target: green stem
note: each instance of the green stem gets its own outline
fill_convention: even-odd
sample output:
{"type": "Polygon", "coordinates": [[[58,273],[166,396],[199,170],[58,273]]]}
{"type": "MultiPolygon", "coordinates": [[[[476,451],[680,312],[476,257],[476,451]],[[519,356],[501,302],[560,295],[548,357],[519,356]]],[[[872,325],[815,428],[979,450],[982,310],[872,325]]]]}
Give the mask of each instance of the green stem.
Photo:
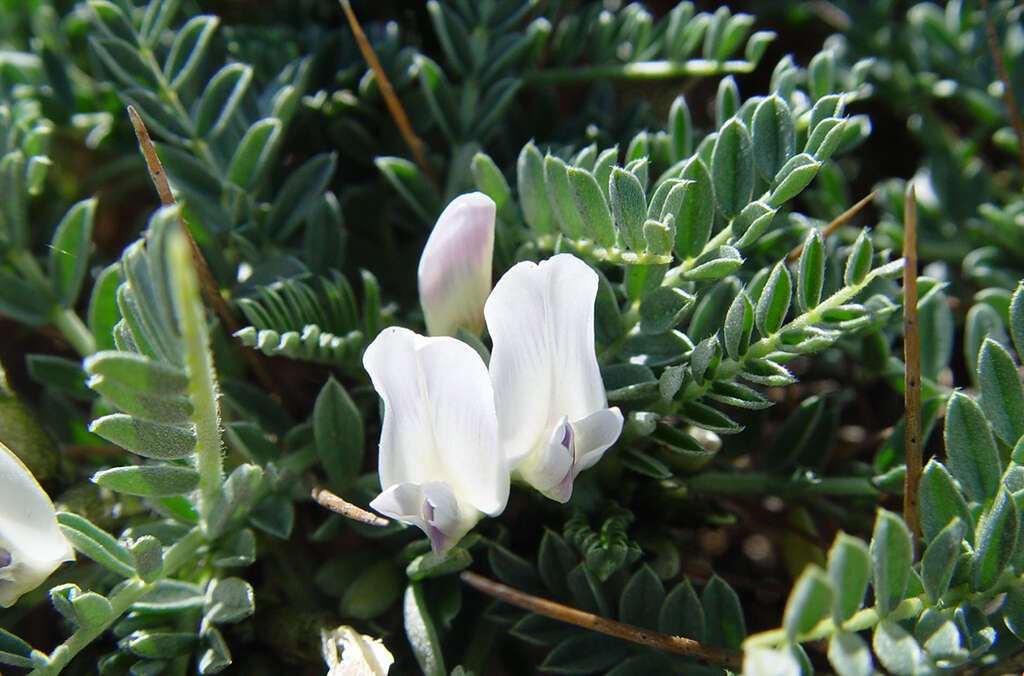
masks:
{"type": "Polygon", "coordinates": [[[190,419],[196,429],[196,467],[199,473],[199,491],[198,510],[202,527],[207,529],[213,511],[220,502],[223,480],[221,445],[219,430],[220,418],[216,385],[216,378],[209,347],[209,339],[204,307],[200,296],[198,280],[195,273],[190,251],[184,235],[176,231],[168,240],[168,252],[172,273],[172,293],[179,320],[179,329],[182,335],[186,370],[189,380],[189,399],[193,409],[190,419]]]}
{"type": "MultiPolygon", "coordinates": [[[[50,319],[76,351],[83,357],[89,356],[97,350],[94,336],[78,316],[73,309],[54,304],[50,310],[50,319]]],[[[44,293],[51,293],[52,289],[50,281],[32,254],[25,249],[12,249],[8,254],[8,259],[18,272],[32,285],[44,293]]]]}
{"type": "Polygon", "coordinates": [[[80,652],[103,633],[115,622],[159,580],[174,573],[185,564],[194,559],[197,550],[204,540],[202,532],[196,527],[166,551],[163,561],[163,569],[157,580],[147,583],[136,577],[129,579],[119,590],[109,597],[112,611],[109,619],[101,625],[80,628],[50,654],[50,666],[45,672],[35,669],[28,676],[56,676],[80,652]]]}
{"type": "Polygon", "coordinates": [[[739,74],[752,72],[756,64],[743,60],[718,61],[707,59],[692,59],[683,61],[657,60],[629,63],[549,69],[527,73],[524,77],[525,82],[530,85],[572,82],[582,82],[613,79],[648,80],[684,77],[703,77],[730,73],[739,74]]]}

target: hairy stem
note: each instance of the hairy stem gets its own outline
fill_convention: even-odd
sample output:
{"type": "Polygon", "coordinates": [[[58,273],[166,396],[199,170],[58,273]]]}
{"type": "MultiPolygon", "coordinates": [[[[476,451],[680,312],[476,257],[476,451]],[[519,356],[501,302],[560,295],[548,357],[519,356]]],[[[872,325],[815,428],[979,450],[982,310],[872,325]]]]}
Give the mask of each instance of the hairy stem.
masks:
{"type": "MultiPolygon", "coordinates": [[[[163,558],[163,569],[159,578],[148,584],[136,577],[131,578],[119,590],[109,597],[112,611],[109,619],[101,625],[79,628],[63,643],[51,652],[51,665],[46,674],[56,676],[80,652],[118,620],[144,594],[158,581],[172,574],[195,557],[197,548],[203,543],[204,537],[201,531],[197,528],[189,532],[180,540],[167,550],[163,558]]],[[[28,676],[43,676],[43,672],[36,668],[28,676]]]]}
{"type": "Polygon", "coordinates": [[[201,526],[206,530],[222,490],[223,477],[221,445],[219,430],[220,415],[216,387],[216,378],[212,362],[204,308],[202,304],[187,242],[183,234],[175,233],[167,240],[172,274],[172,293],[182,336],[186,370],[189,380],[189,399],[194,409],[190,419],[194,425],[197,440],[195,450],[196,466],[200,476],[198,508],[201,526]]]}

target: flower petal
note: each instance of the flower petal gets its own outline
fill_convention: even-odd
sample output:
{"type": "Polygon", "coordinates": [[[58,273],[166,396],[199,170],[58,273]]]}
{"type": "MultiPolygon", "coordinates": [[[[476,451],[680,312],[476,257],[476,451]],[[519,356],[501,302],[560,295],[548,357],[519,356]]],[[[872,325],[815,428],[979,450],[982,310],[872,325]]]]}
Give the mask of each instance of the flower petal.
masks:
{"type": "Polygon", "coordinates": [[[449,486],[443,482],[430,482],[425,484],[403,483],[391,486],[371,501],[370,506],[380,513],[405,523],[419,527],[429,537],[433,551],[440,554],[446,551],[463,537],[481,517],[480,512],[471,507],[463,508],[449,486]]]}
{"type": "Polygon", "coordinates": [[[592,466],[598,462],[608,448],[617,440],[621,432],[623,424],[623,415],[617,407],[612,407],[599,410],[580,420],[574,421],[572,425],[575,435],[575,443],[576,457],[575,470],[576,474],[592,466]]]}
{"type": "Polygon", "coordinates": [[[517,468],[517,474],[525,481],[549,498],[565,504],[571,496],[573,483],[576,474],[575,465],[576,451],[574,430],[564,415],[551,431],[546,443],[534,452],[529,454],[517,468]]]}
{"type": "Polygon", "coordinates": [[[510,466],[514,467],[529,452],[544,442],[553,425],[563,415],[574,421],[608,405],[594,349],[594,304],[598,283],[597,274],[581,260],[569,254],[560,254],[540,263],[522,262],[512,267],[495,285],[484,311],[493,346],[489,369],[494,387],[501,437],[510,466]]]}
{"type": "Polygon", "coordinates": [[[451,334],[460,326],[475,334],[479,334],[483,324],[483,307],[491,288],[496,206],[492,199],[479,191],[456,197],[444,210],[438,219],[425,245],[418,267],[418,283],[421,303],[429,335],[451,334]]]}
{"type": "Polygon", "coordinates": [[[38,586],[63,562],[73,560],[75,556],[70,545],[59,529],[52,502],[20,459],[4,445],[0,443],[0,560],[0,606],[10,607],[20,595],[38,586]]]}
{"type": "Polygon", "coordinates": [[[492,390],[486,367],[478,354],[466,344],[448,337],[425,338],[403,328],[391,327],[381,332],[364,353],[364,365],[385,405],[380,444],[379,470],[382,490],[401,483],[445,482],[459,500],[464,500],[480,511],[494,515],[503,510],[508,498],[509,478],[499,443],[492,390]]]}

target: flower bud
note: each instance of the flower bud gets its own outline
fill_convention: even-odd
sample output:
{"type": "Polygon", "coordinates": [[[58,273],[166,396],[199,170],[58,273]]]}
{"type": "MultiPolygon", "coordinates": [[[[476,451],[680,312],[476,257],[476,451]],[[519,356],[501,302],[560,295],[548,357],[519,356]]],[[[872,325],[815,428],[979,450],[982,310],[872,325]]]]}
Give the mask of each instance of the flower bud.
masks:
{"type": "Polygon", "coordinates": [[[483,308],[491,288],[491,281],[496,209],[495,203],[483,193],[475,192],[458,196],[443,210],[427,241],[418,266],[418,282],[420,299],[429,335],[452,335],[459,326],[475,335],[479,334],[483,326],[483,308]]]}

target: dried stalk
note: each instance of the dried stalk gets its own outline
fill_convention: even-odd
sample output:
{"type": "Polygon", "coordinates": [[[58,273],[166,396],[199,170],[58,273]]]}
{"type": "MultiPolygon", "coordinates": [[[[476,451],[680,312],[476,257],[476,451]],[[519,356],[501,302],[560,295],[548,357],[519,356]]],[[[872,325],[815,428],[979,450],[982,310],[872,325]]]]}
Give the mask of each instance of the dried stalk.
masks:
{"type": "Polygon", "coordinates": [[[374,73],[378,87],[392,117],[421,170],[428,176],[436,187],[440,184],[427,159],[422,141],[414,132],[406,114],[388,78],[359,23],[351,7],[349,0],[339,0],[363,57],[374,73]]]}
{"type": "MultiPolygon", "coordinates": [[[[860,200],[830,222],[826,227],[821,230],[822,237],[826,237],[849,220],[865,206],[872,201],[877,191],[873,191],[860,200]]],[[[803,243],[799,243],[788,255],[786,260],[787,264],[796,261],[800,256],[803,250],[803,243]]]]}
{"type": "Polygon", "coordinates": [[[330,491],[319,486],[314,486],[311,491],[311,496],[316,502],[330,510],[347,518],[373,526],[384,527],[390,524],[389,520],[376,515],[353,504],[346,501],[330,491]]]}
{"type": "Polygon", "coordinates": [[[912,183],[905,195],[904,220],[904,242],[903,246],[904,266],[903,278],[905,388],[905,438],[906,470],[904,488],[904,520],[916,538],[921,533],[918,505],[918,490],[922,469],[920,348],[917,308],[918,299],[917,284],[916,200],[914,187],[912,183]]]}
{"type": "MultiPolygon", "coordinates": [[[[208,266],[186,225],[183,217],[179,210],[179,222],[190,248],[193,261],[203,294],[230,335],[242,328],[223,298],[208,266]]],[[[129,105],[127,111],[153,183],[157,191],[163,206],[172,206],[176,203],[160,159],[157,155],[147,128],[133,106],[129,105]]],[[[275,382],[259,356],[253,351],[247,348],[242,350],[243,356],[254,373],[268,392],[275,392],[282,401],[286,400],[277,390],[275,382]]]]}
{"type": "Polygon", "coordinates": [[[986,29],[987,42],[999,77],[1003,86],[1003,97],[1011,123],[1016,133],[1018,144],[1019,163],[1024,170],[1024,123],[1014,95],[1010,79],[1005,66],[1005,60],[991,14],[988,0],[981,0],[986,29]]]}
{"type": "Polygon", "coordinates": [[[464,583],[488,595],[526,610],[587,629],[652,647],[721,665],[738,672],[742,664],[742,652],[705,645],[691,639],[669,635],[616,621],[529,594],[466,570],[459,574],[464,583]]]}

